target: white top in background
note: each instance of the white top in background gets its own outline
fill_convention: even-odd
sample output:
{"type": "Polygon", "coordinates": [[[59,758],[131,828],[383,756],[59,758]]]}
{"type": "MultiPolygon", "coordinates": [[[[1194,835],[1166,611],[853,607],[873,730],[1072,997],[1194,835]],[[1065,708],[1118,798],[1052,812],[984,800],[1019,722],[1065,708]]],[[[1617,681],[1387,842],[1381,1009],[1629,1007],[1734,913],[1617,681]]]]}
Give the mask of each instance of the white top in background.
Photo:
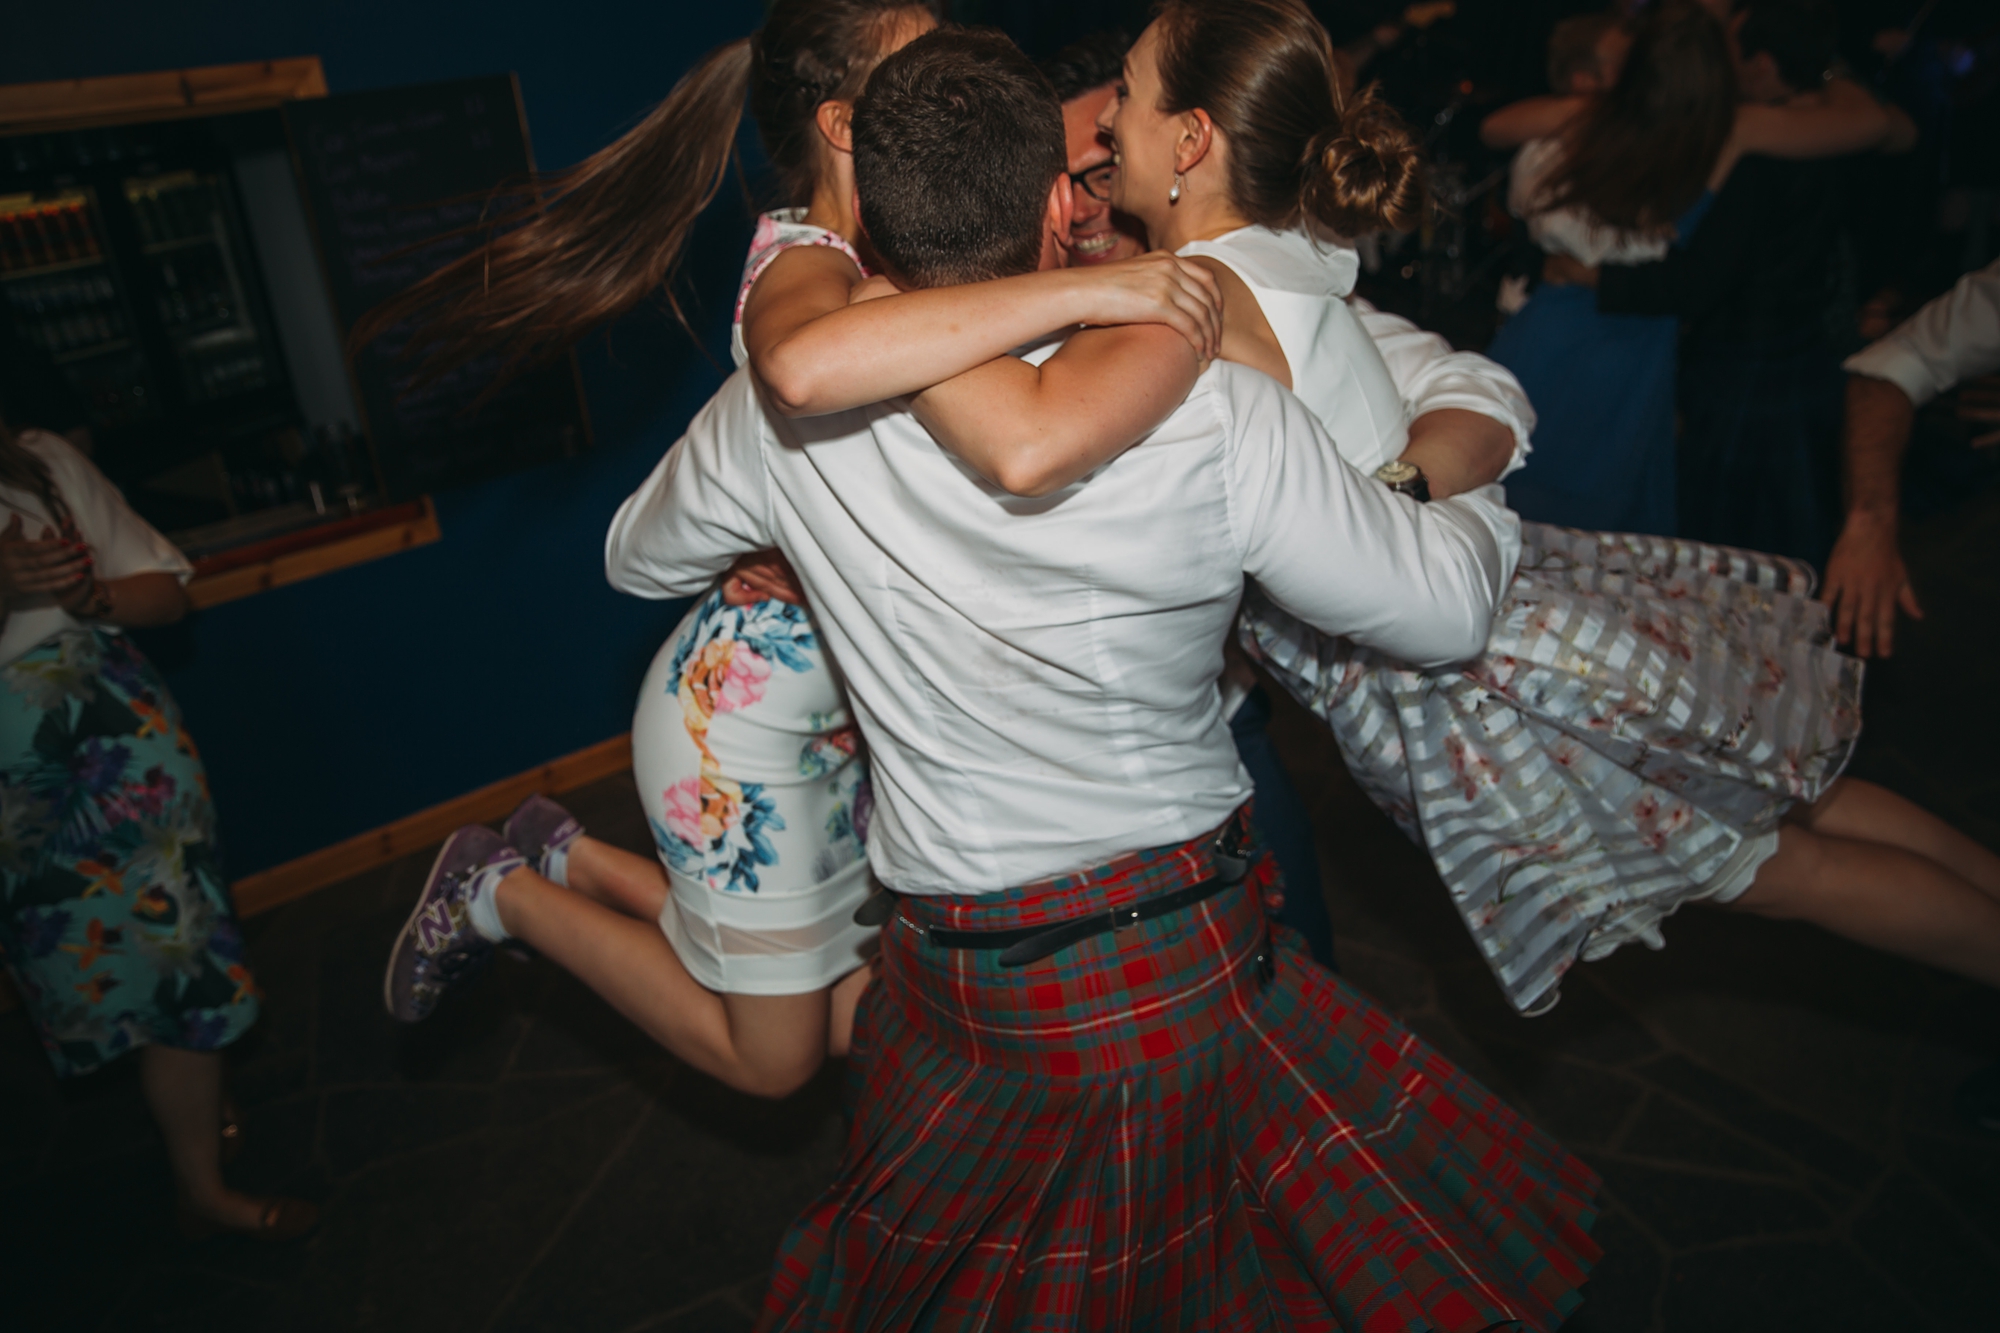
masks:
{"type": "Polygon", "coordinates": [[[1664,258],[1669,248],[1670,236],[1626,231],[1603,224],[1576,206],[1547,211],[1540,206],[1541,188],[1562,160],[1562,146],[1558,138],[1532,140],[1518,151],[1511,168],[1508,202],[1511,213],[1527,220],[1530,237],[1546,252],[1567,255],[1590,267],[1608,263],[1641,263],[1664,258]]]}
{"type": "Polygon", "coordinates": [[[1966,379],[2000,370],[2000,260],[1984,268],[1964,275],[1951,291],[1928,303],[1895,330],[1844,362],[1846,371],[1895,383],[1919,407],[1966,379]]]}
{"type": "MultiPolygon", "coordinates": [[[[80,533],[93,552],[98,578],[108,580],[146,572],[171,572],[185,581],[193,567],[176,547],[130,508],[117,488],[65,439],[32,428],[17,435],[19,444],[46,462],[59,495],[72,513],[80,533]]],[[[0,665],[12,663],[40,644],[63,633],[88,627],[56,605],[18,607],[8,614],[0,631],[0,665]]],[[[57,526],[38,495],[0,485],[0,527],[5,527],[16,513],[22,516],[24,536],[32,541],[57,526]]]]}
{"type": "Polygon", "coordinates": [[[1312,415],[1264,374],[1222,363],[1204,373],[1175,415],[1138,445],[1081,482],[1043,499],[1012,498],[981,481],[929,438],[900,401],[803,420],[772,419],[739,369],[614,519],[605,550],[610,582],[633,594],[664,599],[702,591],[742,552],[776,545],[797,571],[869,746],[877,805],[868,847],[878,877],[904,893],[986,893],[1099,862],[1129,850],[1183,841],[1219,824],[1251,792],[1224,719],[1216,679],[1246,573],[1299,618],[1423,664],[1462,660],[1483,648],[1505,573],[1501,536],[1481,509],[1450,500],[1422,507],[1345,468],[1312,415]]]}

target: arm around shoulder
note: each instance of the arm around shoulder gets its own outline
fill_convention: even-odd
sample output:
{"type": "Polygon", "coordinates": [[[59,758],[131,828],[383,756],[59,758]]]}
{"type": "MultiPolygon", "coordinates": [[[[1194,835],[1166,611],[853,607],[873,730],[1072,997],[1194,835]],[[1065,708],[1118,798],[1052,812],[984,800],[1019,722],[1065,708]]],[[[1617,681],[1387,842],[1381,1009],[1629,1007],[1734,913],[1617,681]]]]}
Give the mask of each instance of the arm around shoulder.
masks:
{"type": "Polygon", "coordinates": [[[1170,327],[1146,324],[1083,330],[1039,366],[1013,357],[1001,358],[929,389],[912,401],[915,414],[940,444],[994,485],[1017,496],[1043,496],[1064,488],[1123,453],[1164,421],[1186,397],[1201,369],[1190,344],[1170,327]]]}

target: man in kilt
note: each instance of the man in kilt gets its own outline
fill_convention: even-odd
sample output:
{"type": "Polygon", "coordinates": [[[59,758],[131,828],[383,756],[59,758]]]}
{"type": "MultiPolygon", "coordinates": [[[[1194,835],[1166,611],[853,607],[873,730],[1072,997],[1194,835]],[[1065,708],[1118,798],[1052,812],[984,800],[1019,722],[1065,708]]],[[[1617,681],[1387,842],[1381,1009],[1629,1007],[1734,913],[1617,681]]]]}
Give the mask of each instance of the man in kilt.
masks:
{"type": "MultiPolygon", "coordinates": [[[[747,551],[777,546],[795,566],[871,752],[877,805],[867,845],[884,894],[862,910],[882,922],[880,972],[861,1003],[851,1069],[854,1123],[839,1178],[794,1226],[780,1253],[759,1326],[768,1330],[1467,1329],[1560,1324],[1594,1258],[1594,1174],[1273,929],[1262,907],[1275,875],[1243,832],[1250,791],[1222,713],[1216,678],[1246,573],[1301,620],[1423,665],[1458,661],[1483,647],[1506,569],[1497,512],[1451,499],[1423,506],[1347,469],[1309,411],[1265,375],[1217,362],[1140,446],[1053,496],[1017,498],[984,483],[937,445],[905,402],[793,422],[766,413],[746,372],[734,375],[615,519],[606,555],[624,585],[689,596],[747,551]]],[[[1071,207],[1061,115],[1050,87],[1003,36],[945,28],[884,61],[853,111],[854,167],[863,225],[895,286],[937,286],[1054,266],[1071,207]]],[[[1193,358],[1179,334],[1157,328],[1158,356],[1193,358]]]]}

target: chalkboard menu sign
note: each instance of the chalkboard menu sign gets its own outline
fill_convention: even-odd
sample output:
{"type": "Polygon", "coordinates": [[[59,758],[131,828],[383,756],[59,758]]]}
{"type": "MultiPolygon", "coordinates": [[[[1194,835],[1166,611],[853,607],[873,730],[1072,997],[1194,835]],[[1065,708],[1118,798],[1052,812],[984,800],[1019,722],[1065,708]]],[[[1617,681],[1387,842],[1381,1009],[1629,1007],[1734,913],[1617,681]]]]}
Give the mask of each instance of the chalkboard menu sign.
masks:
{"type": "MultiPolygon", "coordinates": [[[[424,242],[481,219],[483,191],[524,178],[533,166],[516,83],[510,74],[289,102],[283,111],[343,334],[363,313],[472,247],[469,237],[424,242]]],[[[399,325],[359,354],[353,374],[389,493],[396,499],[479,480],[576,452],[588,443],[588,422],[572,358],[517,377],[481,405],[478,401],[498,377],[498,359],[477,360],[440,381],[413,390],[415,360],[400,357],[413,330],[399,325]]]]}

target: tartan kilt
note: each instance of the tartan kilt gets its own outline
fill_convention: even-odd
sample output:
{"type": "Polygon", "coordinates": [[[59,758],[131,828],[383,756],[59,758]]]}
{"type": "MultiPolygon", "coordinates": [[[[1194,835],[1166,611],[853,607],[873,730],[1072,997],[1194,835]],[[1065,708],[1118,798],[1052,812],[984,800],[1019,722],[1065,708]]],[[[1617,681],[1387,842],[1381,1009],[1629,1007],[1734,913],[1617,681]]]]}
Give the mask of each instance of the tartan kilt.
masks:
{"type": "Polygon", "coordinates": [[[916,927],[993,931],[1067,919],[1191,886],[1210,875],[1206,837],[1001,894],[903,900],[882,936],[882,971],[861,1002],[850,1069],[853,1122],[839,1178],[794,1225],[781,1248],[758,1327],[763,1330],[1352,1330],[1474,1330],[1508,1322],[1551,1330],[1581,1301],[1577,1291],[1600,1252],[1592,1239],[1596,1174],[1339,979],[1311,962],[1291,932],[1270,927],[1261,896],[1274,877],[1264,856],[1245,883],[1182,911],[1082,942],[1028,967],[1000,968],[995,952],[934,948],[916,927]]]}

